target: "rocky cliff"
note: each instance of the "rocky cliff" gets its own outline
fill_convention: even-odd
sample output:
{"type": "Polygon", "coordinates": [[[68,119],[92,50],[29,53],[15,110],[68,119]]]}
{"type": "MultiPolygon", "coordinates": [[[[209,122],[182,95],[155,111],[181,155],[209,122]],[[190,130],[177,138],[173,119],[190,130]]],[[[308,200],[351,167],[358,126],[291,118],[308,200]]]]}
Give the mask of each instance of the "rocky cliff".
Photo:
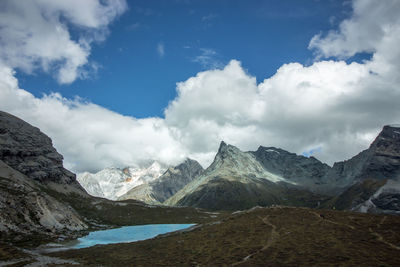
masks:
{"type": "Polygon", "coordinates": [[[70,205],[60,201],[50,195],[49,191],[65,194],[73,194],[83,197],[88,196],[76,180],[74,174],[63,168],[62,162],[63,158],[52,145],[52,140],[38,129],[19,119],[5,112],[0,112],[0,235],[2,240],[4,236],[14,236],[19,239],[23,234],[55,235],[62,233],[68,233],[86,229],[88,226],[70,205]]]}
{"type": "Polygon", "coordinates": [[[354,157],[346,161],[335,163],[327,176],[334,177],[339,186],[347,186],[366,179],[376,179],[380,180],[385,179],[400,179],[400,127],[387,125],[389,126],[384,126],[382,130],[367,150],[363,151],[354,157]]]}
{"type": "Polygon", "coordinates": [[[383,129],[370,146],[370,147],[352,158],[346,161],[335,163],[332,168],[327,174],[330,178],[334,179],[338,194],[329,202],[327,206],[342,209],[349,209],[363,212],[396,213],[400,212],[400,125],[390,125],[382,127],[383,129]]]}
{"type": "Polygon", "coordinates": [[[285,178],[287,180],[311,189],[316,189],[320,186],[329,184],[330,180],[325,178],[331,167],[321,162],[313,157],[306,157],[277,148],[273,147],[266,147],[260,146],[257,151],[251,153],[255,155],[257,160],[261,163],[266,170],[270,172],[285,178]]]}
{"type": "Polygon", "coordinates": [[[85,191],[76,180],[77,176],[63,167],[63,156],[59,154],[53,146],[50,138],[43,133],[37,128],[10,114],[0,111],[0,160],[12,168],[32,179],[38,182],[52,187],[57,190],[73,192],[85,194],[85,191]]]}

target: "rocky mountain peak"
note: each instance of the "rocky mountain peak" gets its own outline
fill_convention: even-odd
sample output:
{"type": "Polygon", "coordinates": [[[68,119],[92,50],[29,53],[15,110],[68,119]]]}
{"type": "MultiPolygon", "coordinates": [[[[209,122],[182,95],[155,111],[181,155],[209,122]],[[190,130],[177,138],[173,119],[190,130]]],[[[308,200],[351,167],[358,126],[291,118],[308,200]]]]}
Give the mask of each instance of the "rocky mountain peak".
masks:
{"type": "Polygon", "coordinates": [[[189,171],[187,172],[193,172],[197,173],[203,171],[203,167],[195,160],[188,158],[186,158],[185,161],[175,167],[172,168],[178,170],[182,171],[187,170],[189,171]]]}
{"type": "Polygon", "coordinates": [[[335,177],[337,181],[345,186],[368,179],[376,180],[393,179],[400,179],[400,125],[386,125],[382,130],[370,146],[369,148],[361,152],[357,155],[348,160],[340,162],[336,162],[328,176],[335,177]]]}
{"type": "Polygon", "coordinates": [[[218,153],[225,151],[225,150],[228,145],[223,141],[221,141],[217,154],[218,153]]]}
{"type": "Polygon", "coordinates": [[[243,153],[242,151],[241,151],[236,147],[232,145],[228,144],[227,144],[223,141],[221,141],[220,146],[217,153],[215,157],[215,160],[219,159],[233,158],[243,153]]]}
{"type": "Polygon", "coordinates": [[[364,178],[396,179],[400,179],[400,126],[388,125],[383,127],[382,131],[380,133],[371,145],[368,150],[368,164],[364,170],[363,174],[364,178]]]}
{"type": "Polygon", "coordinates": [[[380,153],[390,155],[388,154],[395,156],[395,155],[400,156],[400,125],[385,125],[379,135],[377,137],[372,144],[371,143],[370,149],[374,149],[377,153],[380,153]]]}

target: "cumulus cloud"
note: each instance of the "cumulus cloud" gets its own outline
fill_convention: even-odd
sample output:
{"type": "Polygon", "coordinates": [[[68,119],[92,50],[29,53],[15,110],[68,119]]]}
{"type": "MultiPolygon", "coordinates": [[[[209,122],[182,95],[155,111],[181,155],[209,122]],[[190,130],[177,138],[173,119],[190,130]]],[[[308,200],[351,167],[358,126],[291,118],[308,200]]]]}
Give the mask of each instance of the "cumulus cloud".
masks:
{"type": "MultiPolygon", "coordinates": [[[[280,147],[301,154],[312,155],[328,163],[348,158],[368,147],[383,125],[398,121],[400,117],[400,107],[398,103],[400,96],[399,47],[400,20],[391,14],[397,6],[396,1],[375,1],[369,0],[357,1],[353,2],[354,14],[341,23],[338,29],[325,35],[317,35],[310,41],[310,48],[317,53],[319,60],[307,67],[299,63],[288,63],[280,67],[275,74],[260,83],[244,69],[239,61],[233,60],[222,68],[203,71],[185,81],[177,83],[177,97],[165,108],[165,118],[154,118],[138,119],[121,115],[94,104],[77,99],[66,99],[57,93],[36,98],[27,91],[19,88],[13,70],[17,66],[8,61],[0,67],[0,105],[3,110],[10,112],[39,127],[53,139],[56,147],[65,157],[66,166],[76,171],[95,171],[105,167],[138,164],[145,159],[155,159],[173,164],[188,156],[197,159],[206,167],[211,162],[221,139],[244,150],[255,150],[259,145],[280,147]],[[361,52],[373,53],[371,58],[361,63],[348,63],[338,60],[320,60],[325,57],[345,58],[361,52]],[[368,35],[368,27],[377,30],[368,35]],[[358,33],[349,29],[360,29],[358,33]]],[[[46,60],[46,56],[39,56],[39,61],[46,60]]]]}
{"type": "Polygon", "coordinates": [[[217,147],[220,140],[224,140],[246,150],[255,149],[260,145],[281,147],[298,153],[313,150],[315,156],[329,163],[352,156],[366,148],[383,125],[398,120],[400,113],[400,109],[396,103],[400,96],[397,84],[390,85],[386,83],[386,77],[370,73],[368,65],[355,63],[349,64],[342,61],[321,61],[307,67],[297,63],[283,65],[276,74],[257,85],[255,78],[246,73],[238,61],[233,60],[222,70],[205,71],[177,85],[178,96],[165,111],[167,124],[174,129],[175,136],[189,151],[206,152],[217,147]]]}
{"type": "MultiPolygon", "coordinates": [[[[384,45],[389,42],[393,45],[398,45],[399,38],[398,31],[400,20],[399,11],[400,13],[400,2],[397,0],[386,0],[379,3],[373,0],[355,0],[352,5],[353,7],[353,14],[350,18],[340,22],[339,29],[330,31],[325,35],[319,34],[313,37],[309,45],[310,48],[315,50],[318,56],[323,57],[338,57],[347,58],[361,52],[374,53],[378,52],[381,53],[384,45]]],[[[397,46],[392,47],[397,49],[397,46]]]]}
{"type": "Polygon", "coordinates": [[[13,68],[18,68],[30,74],[37,69],[41,69],[54,75],[60,83],[70,83],[86,73],[84,69],[87,65],[90,52],[90,44],[94,41],[103,40],[107,33],[107,25],[117,16],[123,13],[127,7],[124,0],[109,0],[105,1],[95,0],[80,1],[76,0],[67,1],[35,0],[20,1],[6,0],[0,2],[0,60],[4,64],[13,68]],[[79,29],[79,36],[74,38],[70,35],[69,27],[75,27],[79,29]]]}
{"type": "Polygon", "coordinates": [[[85,102],[79,99],[72,100],[64,98],[59,94],[46,95],[41,98],[36,98],[25,90],[19,88],[11,68],[0,66],[1,81],[0,86],[0,105],[2,109],[15,115],[40,128],[43,132],[52,137],[54,145],[65,157],[66,167],[78,172],[85,171],[97,171],[107,166],[126,166],[140,164],[147,159],[153,159],[172,164],[184,159],[185,153],[181,146],[171,135],[163,119],[155,118],[137,119],[121,115],[89,102],[85,102]]]}

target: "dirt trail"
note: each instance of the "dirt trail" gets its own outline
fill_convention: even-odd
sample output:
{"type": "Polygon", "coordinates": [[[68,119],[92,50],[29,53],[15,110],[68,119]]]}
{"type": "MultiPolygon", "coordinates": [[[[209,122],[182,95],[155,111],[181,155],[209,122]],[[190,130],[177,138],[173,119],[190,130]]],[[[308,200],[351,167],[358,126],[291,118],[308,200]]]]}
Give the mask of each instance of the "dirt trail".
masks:
{"type": "Polygon", "coordinates": [[[76,262],[71,260],[66,260],[54,257],[47,256],[43,255],[38,252],[32,250],[24,249],[19,249],[22,251],[31,256],[31,257],[26,258],[22,258],[14,260],[2,262],[0,262],[0,266],[8,266],[13,265],[24,264],[24,266],[31,267],[38,267],[50,265],[69,265],[67,266],[74,265],[78,265],[80,264],[76,262]],[[27,262],[33,262],[31,263],[27,264],[29,263],[27,262]]]}
{"type": "MultiPolygon", "coordinates": [[[[385,240],[382,235],[372,230],[372,228],[369,228],[369,232],[376,237],[377,237],[377,240],[395,249],[400,250],[400,247],[393,244],[385,240]]],[[[338,225],[345,226],[353,230],[356,228],[350,225],[336,222],[323,218],[321,215],[316,212],[312,211],[309,211],[313,214],[320,219],[325,221],[331,223],[338,225]]],[[[387,216],[384,216],[377,225],[377,228],[381,228],[380,227],[384,222],[386,220],[387,216]]]]}
{"type": "Polygon", "coordinates": [[[347,227],[353,230],[355,230],[355,227],[351,225],[347,224],[345,224],[337,222],[327,219],[321,216],[324,216],[314,211],[310,211],[310,213],[311,213],[317,217],[317,218],[326,222],[328,222],[336,225],[343,226],[347,227]]]}
{"type": "Polygon", "coordinates": [[[279,234],[276,229],[277,227],[269,221],[268,216],[267,216],[263,218],[259,216],[257,217],[261,220],[262,220],[263,223],[271,227],[270,237],[268,239],[265,245],[260,249],[255,252],[250,254],[243,258],[243,260],[239,262],[237,262],[231,265],[232,266],[236,266],[241,264],[245,262],[255,255],[261,252],[266,250],[278,239],[279,235],[279,234]]]}
{"type": "MultiPolygon", "coordinates": [[[[382,235],[372,230],[372,228],[369,228],[369,232],[373,235],[377,237],[377,240],[383,243],[384,243],[392,248],[399,250],[400,250],[400,247],[395,245],[392,243],[385,240],[382,235]]],[[[377,225],[377,228],[381,228],[380,227],[384,222],[386,220],[387,216],[384,216],[381,220],[377,225]]]]}
{"type": "Polygon", "coordinates": [[[377,227],[380,228],[380,227],[384,222],[387,218],[387,216],[384,216],[378,224],[377,227]]]}

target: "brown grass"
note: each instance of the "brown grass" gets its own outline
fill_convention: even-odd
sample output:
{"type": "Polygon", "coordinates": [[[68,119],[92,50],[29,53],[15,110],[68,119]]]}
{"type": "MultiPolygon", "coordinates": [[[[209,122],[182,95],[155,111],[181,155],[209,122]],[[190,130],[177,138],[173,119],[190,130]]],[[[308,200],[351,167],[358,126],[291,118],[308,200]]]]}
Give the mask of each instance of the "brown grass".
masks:
{"type": "Polygon", "coordinates": [[[225,218],[219,223],[210,223],[189,232],[182,232],[167,236],[135,243],[98,246],[84,249],[59,252],[51,255],[63,258],[70,258],[89,266],[103,265],[108,266],[225,266],[230,265],[253,266],[298,265],[306,266],[313,265],[329,266],[336,265],[400,266],[400,217],[385,215],[375,215],[326,210],[315,210],[304,208],[275,207],[254,209],[248,212],[237,213],[225,218]]]}

